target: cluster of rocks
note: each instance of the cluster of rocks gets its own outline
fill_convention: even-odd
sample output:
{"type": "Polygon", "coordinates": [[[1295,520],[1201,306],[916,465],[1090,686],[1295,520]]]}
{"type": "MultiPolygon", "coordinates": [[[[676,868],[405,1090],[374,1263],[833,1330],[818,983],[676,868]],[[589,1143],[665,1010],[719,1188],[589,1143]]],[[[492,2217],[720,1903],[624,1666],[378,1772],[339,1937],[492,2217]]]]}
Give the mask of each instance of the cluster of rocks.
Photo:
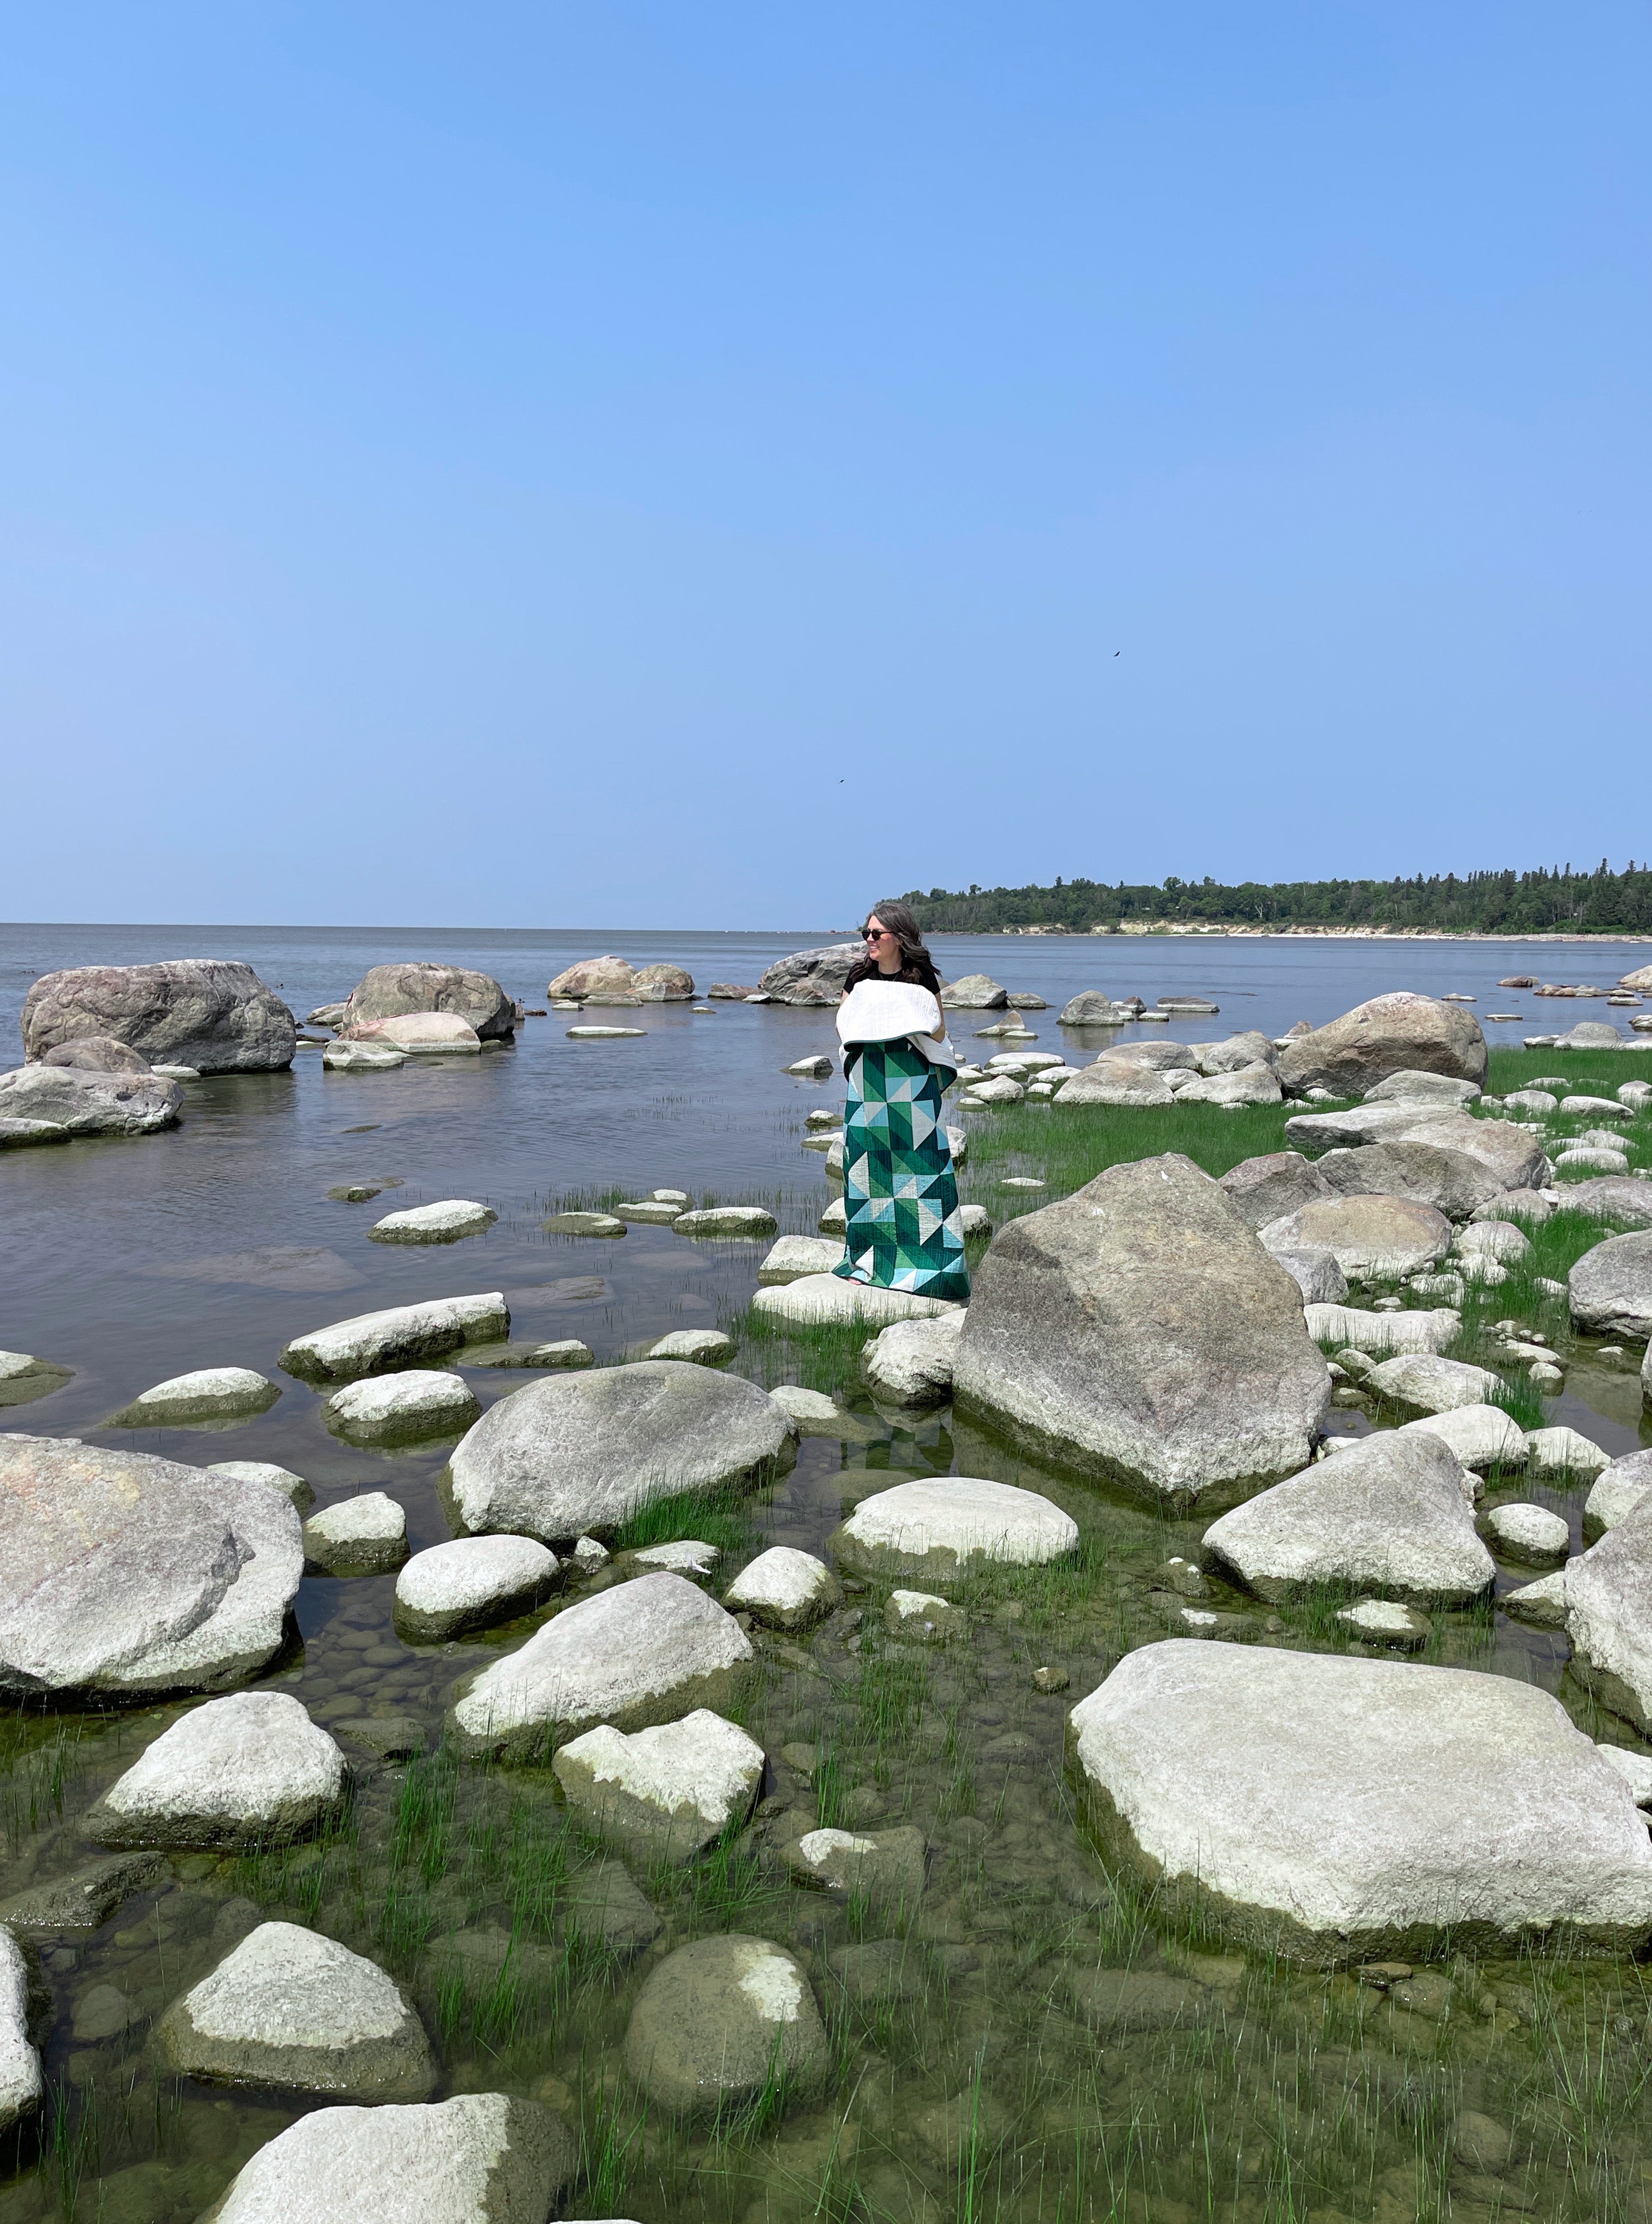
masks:
{"type": "Polygon", "coordinates": [[[630,1006],[653,1002],[691,1002],[696,992],[693,977],[681,967],[666,963],[635,968],[618,956],[607,955],[579,962],[564,970],[548,984],[547,997],[552,1006],[630,1006]]]}

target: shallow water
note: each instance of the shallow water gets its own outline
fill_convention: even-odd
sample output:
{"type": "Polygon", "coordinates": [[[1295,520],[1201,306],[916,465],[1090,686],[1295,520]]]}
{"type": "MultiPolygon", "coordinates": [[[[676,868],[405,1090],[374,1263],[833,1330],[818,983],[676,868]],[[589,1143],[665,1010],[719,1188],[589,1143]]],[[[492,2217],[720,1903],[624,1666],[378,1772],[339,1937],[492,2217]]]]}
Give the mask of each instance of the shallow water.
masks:
{"type": "MultiPolygon", "coordinates": [[[[1445,2020],[1394,2006],[1380,1990],[1224,1953],[1219,1939],[1157,1923],[1123,1880],[1111,1885],[1078,1829],[1062,1758],[1066,1713],[1130,1646],[1164,1634],[1179,1604],[1155,1570],[1201,1532],[1045,1472],[939,1417],[896,1426],[878,1417],[832,1353],[745,1343],[735,1364],[765,1379],[828,1380],[856,1409],[845,1438],[810,1437],[769,1492],[709,1513],[729,1569],[770,1541],[819,1551],[853,1501],[896,1473],[959,1471],[1029,1482],[1069,1507],[1086,1538],[1078,1571],[979,1593],[968,1640],[935,1652],[883,1642],[876,1595],[859,1595],[813,1640],[771,1643],[742,1716],[771,1755],[764,1817],[734,1847],[684,1872],[635,1872],[662,1929],[640,1957],[579,1913],[602,1856],[567,1821],[546,1772],[454,1770],[441,1758],[360,1765],[352,1816],[323,1842],[255,1858],[186,1857],[90,1938],[48,1943],[54,2107],[0,2163],[0,2224],[61,2214],[140,2221],[195,2217],[297,2104],[165,2079],[149,2054],[149,2023],[263,1912],[313,1922],[390,1967],[412,1989],[440,2045],[446,2091],[537,2091],[580,2121],[588,2174],[567,2215],[674,2217],[1192,2218],[1644,2215],[1646,2006],[1634,1965],[1461,1964],[1445,2020]],[[835,2079],[773,2121],[674,2128],[641,2111],[613,2067],[636,1982],[668,1944],[728,1928],[782,1938],[803,1956],[832,2020],[835,2079]],[[822,1822],[919,1822],[933,1845],[925,1899],[897,1920],[790,1886],[766,1848],[801,1811],[822,1822]],[[1185,1980],[1186,2012],[1157,2030],[1098,2026],[1086,1981],[1098,1967],[1185,1980]],[[901,1941],[895,1981],[860,2003],[832,1975],[834,1950],[892,1935],[901,1941]],[[508,1934],[523,1952],[522,1975],[482,1980],[443,1956],[453,1932],[508,1934]],[[1452,2145],[1466,2108],[1513,2126],[1513,2158],[1470,2170],[1452,2145]],[[76,2034],[90,1993],[113,1984],[135,2019],[120,2036],[76,2034]],[[1056,1694],[1033,1687],[1041,1666],[1069,1677],[1056,1694]],[[813,1744],[813,1769],[778,1757],[813,1744]]],[[[307,1477],[321,1501],[386,1488],[406,1507],[413,1549],[447,1537],[437,1487],[449,1445],[379,1453],[331,1437],[317,1393],[276,1373],[282,1343],[329,1320],[418,1296],[505,1289],[516,1337],[579,1336],[611,1360],[674,1328],[737,1322],[764,1246],[701,1244],[642,1227],[612,1242],[547,1235],[538,1223],[554,1198],[662,1186],[771,1205],[783,1231],[812,1231],[828,1192],[821,1154],[801,1149],[804,1111],[841,1093],[780,1070],[832,1038],[825,1014],[721,1004],[711,1016],[650,1006],[642,1042],[575,1045],[561,1014],[528,1022],[518,1049],[367,1077],[327,1075],[307,1050],[290,1074],[191,1084],[175,1134],[0,1155],[6,1259],[0,1343],[74,1368],[65,1388],[3,1415],[5,1425],[208,1460],[273,1459],[307,1477]],[[109,1432],[110,1412],[164,1375],[231,1362],[257,1367],[283,1386],[270,1412],[227,1428],[109,1432]],[[383,1211],[449,1195],[487,1200],[502,1216],[487,1235],[446,1248],[377,1246],[366,1231],[383,1211]],[[329,1187],[370,1178],[400,1184],[368,1204],[332,1202],[329,1187]]],[[[1152,1029],[1187,1039],[1328,1017],[1383,988],[1464,989],[1488,1010],[1501,973],[1607,981],[1646,958],[1639,946],[946,938],[941,963],[1044,995],[1041,1046],[1060,1044],[1054,1011],[1076,989],[1212,995],[1221,1015],[1152,1029]]],[[[200,953],[246,956],[302,1015],[388,956],[440,956],[486,967],[530,1004],[554,970],[600,948],[687,964],[698,980],[750,980],[794,941],[758,937],[510,936],[10,928],[0,932],[0,1026],[38,972],[64,964],[200,953]]],[[[405,1645],[391,1627],[392,1577],[304,1581],[295,1646],[271,1675],[324,1722],[409,1716],[434,1749],[455,1678],[518,1644],[543,1614],[452,1646],[405,1645]]],[[[0,1897],[91,1857],[75,1821],[177,1707],[18,1720],[0,1795],[0,1897]]],[[[1596,1734],[1640,1745],[1573,1685],[1562,1641],[1484,1614],[1440,1616],[1431,1658],[1543,1682],[1596,1734]]],[[[1637,1385],[1583,1353],[1552,1410],[1617,1454],[1642,1440],[1637,1385]]],[[[1599,1003],[1526,1002],[1508,1038],[1604,1014],[1599,1003]]],[[[1288,1610],[1266,1633],[1282,1643],[1331,1642],[1312,1613],[1288,1610]]],[[[485,1404],[530,1378],[471,1368],[465,1377],[485,1404]]],[[[1583,1491],[1522,1486],[1579,1529],[1583,1491]]],[[[1001,1212],[996,1173],[984,1168],[964,1189],[1001,1212]]]]}

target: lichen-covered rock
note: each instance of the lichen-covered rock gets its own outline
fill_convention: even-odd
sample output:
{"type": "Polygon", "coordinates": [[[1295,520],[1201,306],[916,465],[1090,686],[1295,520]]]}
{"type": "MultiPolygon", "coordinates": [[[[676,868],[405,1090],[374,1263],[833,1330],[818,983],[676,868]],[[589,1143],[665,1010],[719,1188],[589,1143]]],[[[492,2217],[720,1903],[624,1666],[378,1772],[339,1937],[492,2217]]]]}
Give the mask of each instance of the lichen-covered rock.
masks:
{"type": "Polygon", "coordinates": [[[291,1010],[242,962],[215,959],[182,959],[143,965],[86,967],[51,973],[35,982],[24,1000],[22,1025],[26,1058],[37,1061],[53,1048],[90,1036],[112,1038],[138,1052],[151,1063],[188,1066],[201,1073],[281,1070],[290,1065],[296,1045],[296,1025],[291,1010]]]}
{"type": "Polygon", "coordinates": [[[509,1336],[511,1316],[502,1292],[494,1292],[415,1303],[355,1317],[295,1338],[280,1354],[280,1366],[301,1380],[319,1383],[342,1383],[447,1356],[472,1343],[494,1343],[509,1336]]]}
{"type": "Polygon", "coordinates": [[[1628,1336],[1642,1342],[1652,1337],[1652,1229],[1606,1238],[1574,1263],[1567,1278],[1570,1307],[1573,1324],[1585,1334],[1628,1336]]]}
{"type": "Polygon", "coordinates": [[[76,1441],[0,1434],[0,1690],[17,1697],[80,1695],[152,1697],[170,1690],[219,1690],[250,1677],[278,1651],[303,1569],[297,1512],[264,1485],[243,1483],[146,1454],[101,1450],[76,1441]]]}
{"type": "Polygon", "coordinates": [[[698,1708],[675,1722],[627,1734],[603,1724],[562,1745],[552,1765],[566,1798],[593,1829],[633,1848],[643,1857],[686,1861],[750,1815],[766,1766],[763,1749],[744,1732],[712,1710],[698,1708]]]}
{"type": "Polygon", "coordinates": [[[1072,1553],[1079,1543],[1078,1526],[1061,1508],[1038,1494],[991,1481],[957,1476],[936,1476],[906,1482],[864,1499],[827,1544],[836,1559],[858,1575],[914,1576],[943,1588],[965,1576],[996,1566],[1013,1567],[1044,1564],[1072,1553]]]}
{"type": "Polygon", "coordinates": [[[10,1131],[3,1140],[16,1144],[66,1140],[77,1135],[132,1136],[154,1134],[176,1124],[184,1101],[178,1083],[155,1074],[111,1073],[76,1067],[35,1064],[0,1074],[0,1126],[10,1131]]]}
{"type": "Polygon", "coordinates": [[[540,1542],[522,1536],[501,1535],[461,1538],[419,1551],[402,1566],[396,1581],[394,1614],[396,1625],[402,1635],[427,1641],[446,1640],[472,1628],[483,1627],[529,1610],[551,1594],[560,1576],[558,1558],[540,1542]]]}
{"type": "Polygon", "coordinates": [[[1444,1352],[1462,1331],[1461,1314],[1448,1307],[1393,1312],[1369,1311],[1335,1304],[1314,1304],[1305,1310],[1307,1330],[1318,1343],[1350,1347],[1375,1356],[1444,1352]]]}
{"type": "Polygon", "coordinates": [[[1652,1448],[1628,1455],[1611,1464],[1597,1477],[1586,1501],[1583,1518],[1586,1534],[1597,1536],[1618,1526],[1652,1488],[1652,1448]]]}
{"type": "Polygon", "coordinates": [[[1440,1074],[1484,1086],[1488,1064],[1487,1046],[1478,1023],[1460,1007],[1408,992],[1392,992],[1368,1001],[1322,1027],[1288,1040],[1280,1052],[1278,1072],[1287,1091],[1299,1095],[1315,1086],[1343,1096],[1359,1096],[1395,1074],[1423,1072],[1440,1074]]]}
{"type": "Polygon", "coordinates": [[[1130,1486],[1157,1502],[1181,1506],[1240,1496],[1306,1464],[1331,1393],[1326,1364],[1305,1329],[1301,1295],[1294,1277],[1270,1258],[1224,1190],[1183,1157],[1170,1154],[1112,1166],[1073,1196],[1014,1221],[1000,1233],[978,1268],[953,1374],[955,1407],[1059,1462],[1130,1486]]]}
{"type": "Polygon", "coordinates": [[[256,1690],[212,1700],[170,1725],[91,1810],[86,1828],[103,1844],[180,1847],[241,1847],[288,1839],[336,1815],[343,1800],[347,1774],[343,1754],[332,1737],[312,1722],[301,1702],[286,1694],[256,1690]]]}

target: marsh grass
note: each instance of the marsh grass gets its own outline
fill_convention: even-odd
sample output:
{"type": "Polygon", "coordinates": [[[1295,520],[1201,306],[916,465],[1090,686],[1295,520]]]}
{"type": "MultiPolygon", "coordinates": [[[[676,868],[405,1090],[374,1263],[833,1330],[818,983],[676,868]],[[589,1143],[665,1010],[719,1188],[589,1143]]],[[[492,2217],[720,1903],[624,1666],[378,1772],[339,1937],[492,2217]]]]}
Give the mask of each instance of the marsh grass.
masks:
{"type": "Polygon", "coordinates": [[[783,1382],[794,1382],[842,1400],[846,1393],[861,1389],[860,1361],[865,1344],[878,1331],[864,1322],[807,1324],[791,1324],[745,1305],[719,1304],[718,1325],[737,1343],[737,1366],[767,1389],[783,1382]]]}
{"type": "Polygon", "coordinates": [[[1285,1148],[1284,1123],[1301,1105],[1249,1106],[1230,1110],[1206,1104],[1162,1107],[1063,1106],[1047,1101],[1029,1101],[968,1116],[969,1155],[960,1177],[960,1190],[970,1202],[983,1204],[999,1223],[1071,1194],[1110,1166],[1169,1152],[1180,1153],[1214,1177],[1250,1157],[1285,1148]],[[1007,1173],[1036,1173],[1048,1184],[1043,1192],[1015,1192],[997,1185],[1007,1173]]]}

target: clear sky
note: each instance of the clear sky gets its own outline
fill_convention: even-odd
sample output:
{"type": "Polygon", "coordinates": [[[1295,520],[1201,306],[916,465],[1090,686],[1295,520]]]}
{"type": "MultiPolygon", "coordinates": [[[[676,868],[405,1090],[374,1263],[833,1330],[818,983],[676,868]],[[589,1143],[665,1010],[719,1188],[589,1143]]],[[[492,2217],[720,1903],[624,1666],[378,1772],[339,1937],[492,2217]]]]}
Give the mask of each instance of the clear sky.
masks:
{"type": "Polygon", "coordinates": [[[1040,878],[1310,877],[1647,855],[1652,19],[1623,0],[1084,4],[89,4],[6,6],[0,97],[0,682],[6,917],[81,919],[766,926],[840,922],[885,892],[1040,878]]]}

